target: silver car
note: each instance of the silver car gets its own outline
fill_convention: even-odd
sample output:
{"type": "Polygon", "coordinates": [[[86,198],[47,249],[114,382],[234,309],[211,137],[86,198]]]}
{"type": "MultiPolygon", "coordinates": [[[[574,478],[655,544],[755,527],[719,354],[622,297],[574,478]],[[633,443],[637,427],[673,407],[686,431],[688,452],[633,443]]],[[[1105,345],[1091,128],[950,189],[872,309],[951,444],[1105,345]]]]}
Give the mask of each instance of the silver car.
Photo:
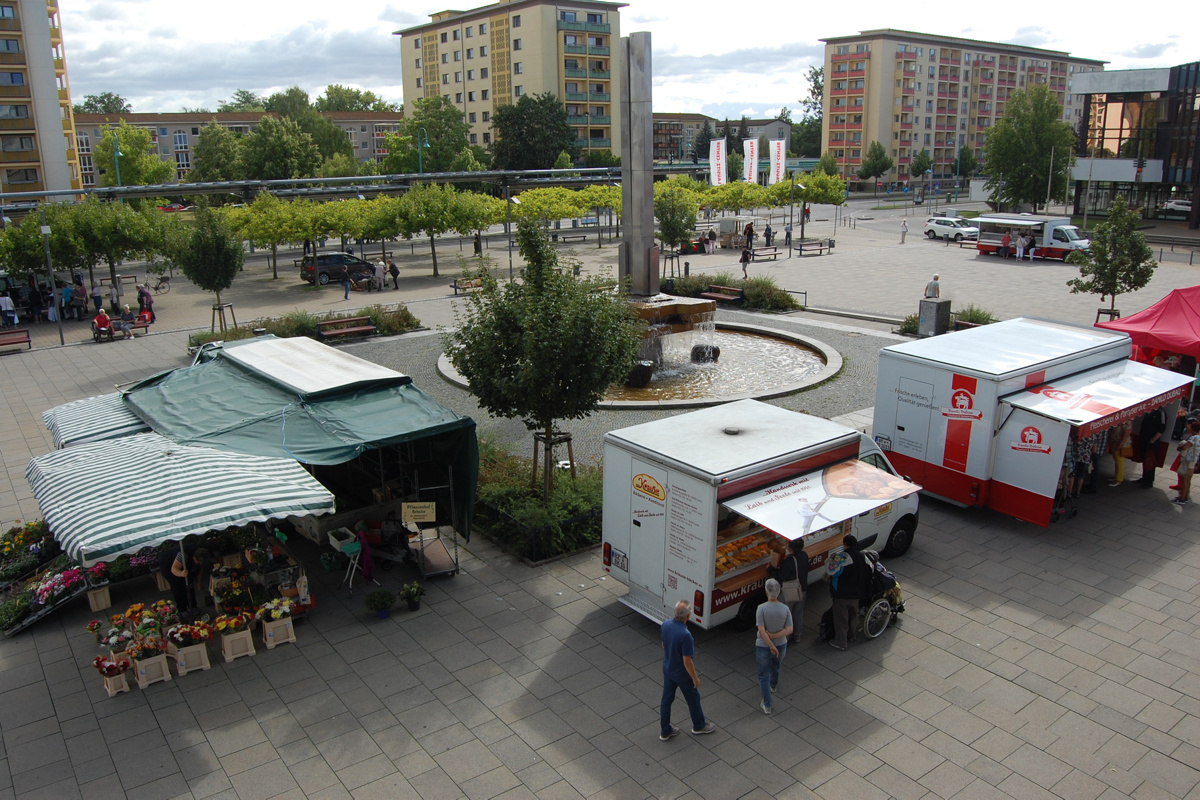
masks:
{"type": "Polygon", "coordinates": [[[960,242],[966,239],[978,239],[979,228],[969,225],[963,218],[951,217],[930,217],[926,223],[922,232],[930,239],[952,239],[960,242]]]}

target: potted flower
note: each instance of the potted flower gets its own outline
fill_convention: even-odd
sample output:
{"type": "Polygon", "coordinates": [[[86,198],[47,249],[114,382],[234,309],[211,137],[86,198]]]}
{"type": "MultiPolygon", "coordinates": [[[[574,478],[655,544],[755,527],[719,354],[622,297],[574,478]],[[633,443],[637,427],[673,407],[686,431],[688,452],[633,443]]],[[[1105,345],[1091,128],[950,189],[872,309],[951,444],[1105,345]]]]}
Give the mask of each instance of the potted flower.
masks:
{"type": "Polygon", "coordinates": [[[101,586],[108,583],[107,572],[108,574],[108,564],[104,562],[99,562],[90,567],[86,570],[87,581],[90,586],[101,586]]]}
{"type": "Polygon", "coordinates": [[[110,658],[116,658],[125,654],[129,645],[135,638],[135,634],[123,626],[111,627],[101,640],[101,644],[107,646],[110,652],[110,658]]]}
{"type": "Polygon", "coordinates": [[[86,569],[86,580],[89,587],[87,592],[90,607],[92,611],[101,611],[111,606],[111,599],[109,591],[108,565],[102,561],[86,569]]]}
{"type": "Polygon", "coordinates": [[[85,628],[86,631],[94,635],[98,644],[103,644],[103,633],[102,635],[103,623],[99,620],[91,620],[85,628]]]}
{"type": "Polygon", "coordinates": [[[127,645],[126,652],[133,661],[137,683],[141,689],[159,681],[171,681],[171,677],[166,655],[167,643],[163,638],[153,633],[135,635],[133,640],[127,645]]]}
{"type": "Polygon", "coordinates": [[[75,567],[48,576],[38,583],[34,591],[34,596],[38,604],[44,606],[51,606],[74,595],[80,589],[85,586],[86,581],[83,569],[75,567]]]}
{"type": "Polygon", "coordinates": [[[256,610],[256,617],[262,622],[263,636],[264,643],[269,650],[280,644],[296,641],[292,617],[297,604],[286,596],[266,602],[256,610]]]}
{"type": "Polygon", "coordinates": [[[126,658],[107,658],[103,656],[98,656],[91,662],[104,679],[105,688],[110,698],[121,692],[127,692],[130,688],[125,673],[131,668],[131,661],[126,658]]]}
{"type": "Polygon", "coordinates": [[[176,624],[180,622],[178,610],[173,602],[169,600],[161,599],[153,603],[150,610],[164,628],[176,624]]]}
{"type": "Polygon", "coordinates": [[[390,617],[390,610],[395,603],[397,598],[395,593],[388,590],[380,589],[367,594],[365,600],[366,606],[369,611],[373,611],[379,619],[384,619],[390,617]]]}
{"type": "Polygon", "coordinates": [[[223,614],[215,619],[215,626],[221,637],[221,644],[222,654],[226,662],[230,662],[239,657],[248,655],[252,656],[256,653],[250,628],[255,619],[253,615],[243,612],[232,614],[223,614]]]}
{"type": "Polygon", "coordinates": [[[418,581],[414,581],[403,585],[399,593],[400,598],[406,601],[410,611],[416,611],[420,609],[420,599],[425,592],[423,587],[418,581]]]}
{"type": "Polygon", "coordinates": [[[206,642],[214,637],[216,632],[213,626],[203,621],[190,624],[176,624],[167,631],[166,637],[169,647],[168,652],[174,656],[178,675],[182,676],[191,671],[210,669],[211,665],[208,654],[206,642]]]}

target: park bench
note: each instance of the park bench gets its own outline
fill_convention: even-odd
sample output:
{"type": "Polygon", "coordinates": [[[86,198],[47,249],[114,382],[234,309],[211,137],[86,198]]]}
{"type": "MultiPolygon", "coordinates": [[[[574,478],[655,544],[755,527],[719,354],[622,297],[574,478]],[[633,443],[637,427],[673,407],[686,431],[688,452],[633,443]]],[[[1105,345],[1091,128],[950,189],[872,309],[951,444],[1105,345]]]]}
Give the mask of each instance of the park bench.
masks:
{"type": "Polygon", "coordinates": [[[341,336],[369,335],[375,332],[376,328],[370,321],[370,316],[361,316],[357,317],[347,317],[317,322],[318,339],[324,339],[341,336]]]}
{"type": "Polygon", "coordinates": [[[455,279],[450,285],[455,295],[464,294],[481,289],[483,285],[482,279],[478,278],[472,279],[455,279]]]}
{"type": "Polygon", "coordinates": [[[825,251],[833,249],[833,244],[831,239],[805,239],[800,241],[794,248],[801,257],[807,252],[810,253],[815,251],[819,254],[824,254],[825,251]]]}
{"type": "Polygon", "coordinates": [[[752,251],[752,260],[766,259],[775,260],[779,255],[778,247],[770,247],[758,248],[752,251]]]}
{"type": "Polygon", "coordinates": [[[28,329],[9,329],[0,331],[0,347],[5,347],[26,344],[28,349],[32,349],[32,345],[30,333],[28,329]]]}
{"type": "Polygon", "coordinates": [[[744,292],[741,288],[716,285],[710,285],[707,292],[700,294],[702,298],[725,302],[738,303],[744,301],[744,292]]]}
{"type": "Polygon", "coordinates": [[[558,233],[558,239],[565,243],[573,240],[586,241],[588,237],[588,234],[582,233],[558,233]]]}

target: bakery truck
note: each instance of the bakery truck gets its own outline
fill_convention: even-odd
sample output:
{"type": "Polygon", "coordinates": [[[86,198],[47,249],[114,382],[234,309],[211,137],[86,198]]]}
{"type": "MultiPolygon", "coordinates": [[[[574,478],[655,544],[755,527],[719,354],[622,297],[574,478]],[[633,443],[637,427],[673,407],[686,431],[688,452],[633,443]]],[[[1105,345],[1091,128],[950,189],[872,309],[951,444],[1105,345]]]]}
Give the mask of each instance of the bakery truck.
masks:
{"type": "Polygon", "coordinates": [[[909,549],[918,524],[918,486],[897,474],[872,438],[844,425],[752,400],[741,400],[610,432],[604,441],[603,528],[603,569],[629,587],[619,601],[658,623],[672,616],[678,600],[692,602],[692,622],[706,629],[738,617],[740,624],[752,624],[774,552],[787,554],[790,541],[803,538],[812,581],[821,578],[828,555],[841,548],[845,534],[882,543],[883,554],[896,557],[909,549]]]}
{"type": "Polygon", "coordinates": [[[976,248],[979,254],[997,254],[1001,248],[1003,235],[1011,233],[1010,256],[1015,256],[1017,236],[1033,235],[1035,242],[1035,257],[1046,259],[1058,259],[1065,260],[1070,253],[1077,250],[1086,250],[1090,245],[1090,240],[1084,238],[1079,228],[1071,223],[1070,218],[1022,214],[990,213],[971,220],[979,229],[976,248]]]}

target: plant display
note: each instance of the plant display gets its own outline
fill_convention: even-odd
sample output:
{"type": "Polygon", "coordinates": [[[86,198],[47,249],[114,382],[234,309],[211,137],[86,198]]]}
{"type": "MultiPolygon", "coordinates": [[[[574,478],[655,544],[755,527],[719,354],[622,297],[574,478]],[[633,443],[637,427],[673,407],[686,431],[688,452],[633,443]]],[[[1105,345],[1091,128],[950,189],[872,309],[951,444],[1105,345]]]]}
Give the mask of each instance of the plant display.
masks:
{"type": "Polygon", "coordinates": [[[213,638],[216,634],[215,626],[202,622],[197,622],[190,624],[173,626],[166,633],[167,640],[179,647],[185,647],[200,644],[213,638]]]}
{"type": "Polygon", "coordinates": [[[148,634],[144,635],[135,635],[132,641],[127,644],[125,651],[133,660],[144,660],[161,654],[166,651],[167,644],[165,640],[158,635],[148,634]]]}
{"type": "Polygon", "coordinates": [[[100,639],[100,643],[106,646],[113,652],[121,652],[126,651],[127,647],[136,637],[135,633],[122,626],[120,627],[111,627],[104,636],[100,639]]]}
{"type": "Polygon", "coordinates": [[[124,619],[135,625],[139,624],[142,617],[145,611],[145,605],[142,603],[135,603],[128,607],[124,614],[124,619]]]}
{"type": "Polygon", "coordinates": [[[90,585],[101,585],[107,581],[108,566],[105,562],[100,562],[86,569],[87,580],[90,585]]]}
{"type": "Polygon", "coordinates": [[[402,585],[399,594],[400,598],[408,602],[417,601],[424,595],[425,591],[423,585],[416,581],[402,585]]]}
{"type": "Polygon", "coordinates": [[[178,619],[179,613],[174,603],[170,600],[160,599],[151,606],[151,611],[162,624],[167,624],[178,619]]]}
{"type": "Polygon", "coordinates": [[[214,595],[224,608],[243,608],[255,606],[251,588],[244,573],[231,573],[228,584],[214,590],[214,595]]]}
{"type": "Polygon", "coordinates": [[[0,539],[0,582],[11,582],[31,572],[60,553],[61,549],[44,521],[40,520],[34,522],[18,523],[6,531],[0,539]]]}
{"type": "Polygon", "coordinates": [[[92,620],[84,629],[95,636],[97,643],[101,642],[103,637],[101,632],[104,624],[99,620],[92,620]]]}
{"type": "Polygon", "coordinates": [[[3,602],[0,606],[0,630],[7,630],[18,624],[29,615],[31,607],[31,600],[28,593],[22,593],[3,602]]]}
{"type": "Polygon", "coordinates": [[[34,589],[34,595],[37,602],[41,605],[50,605],[85,583],[84,571],[77,567],[53,574],[43,579],[34,589]]]}
{"type": "Polygon", "coordinates": [[[255,620],[254,616],[248,613],[238,613],[230,615],[221,615],[217,617],[214,624],[218,632],[223,635],[240,632],[248,630],[255,620]]]}
{"type": "Polygon", "coordinates": [[[158,551],[152,548],[147,548],[134,555],[129,557],[129,564],[131,568],[131,574],[127,577],[131,577],[155,570],[158,566],[158,551]]]}
{"type": "MultiPolygon", "coordinates": [[[[290,312],[278,318],[263,318],[235,328],[229,328],[224,333],[203,331],[189,335],[188,345],[194,347],[210,341],[222,340],[227,341],[252,338],[254,329],[260,328],[280,338],[303,336],[318,339],[318,322],[353,316],[369,316],[379,335],[396,335],[419,328],[421,323],[406,306],[399,304],[393,308],[376,305],[368,306],[353,312],[332,312],[325,314],[315,314],[305,311],[290,312]]],[[[236,550],[220,550],[220,552],[233,552],[236,550]]]]}
{"type": "Polygon", "coordinates": [[[258,608],[255,613],[256,618],[265,621],[274,621],[286,618],[291,617],[296,606],[295,602],[288,598],[278,598],[269,601],[258,608]]]}
{"type": "Polygon", "coordinates": [[[106,678],[115,677],[125,672],[130,669],[132,665],[130,660],[125,658],[110,659],[103,656],[97,656],[92,663],[99,673],[106,678]]]}
{"type": "Polygon", "coordinates": [[[370,592],[366,595],[365,602],[367,609],[372,612],[387,611],[393,607],[397,598],[396,594],[388,590],[380,590],[370,592]]]}

